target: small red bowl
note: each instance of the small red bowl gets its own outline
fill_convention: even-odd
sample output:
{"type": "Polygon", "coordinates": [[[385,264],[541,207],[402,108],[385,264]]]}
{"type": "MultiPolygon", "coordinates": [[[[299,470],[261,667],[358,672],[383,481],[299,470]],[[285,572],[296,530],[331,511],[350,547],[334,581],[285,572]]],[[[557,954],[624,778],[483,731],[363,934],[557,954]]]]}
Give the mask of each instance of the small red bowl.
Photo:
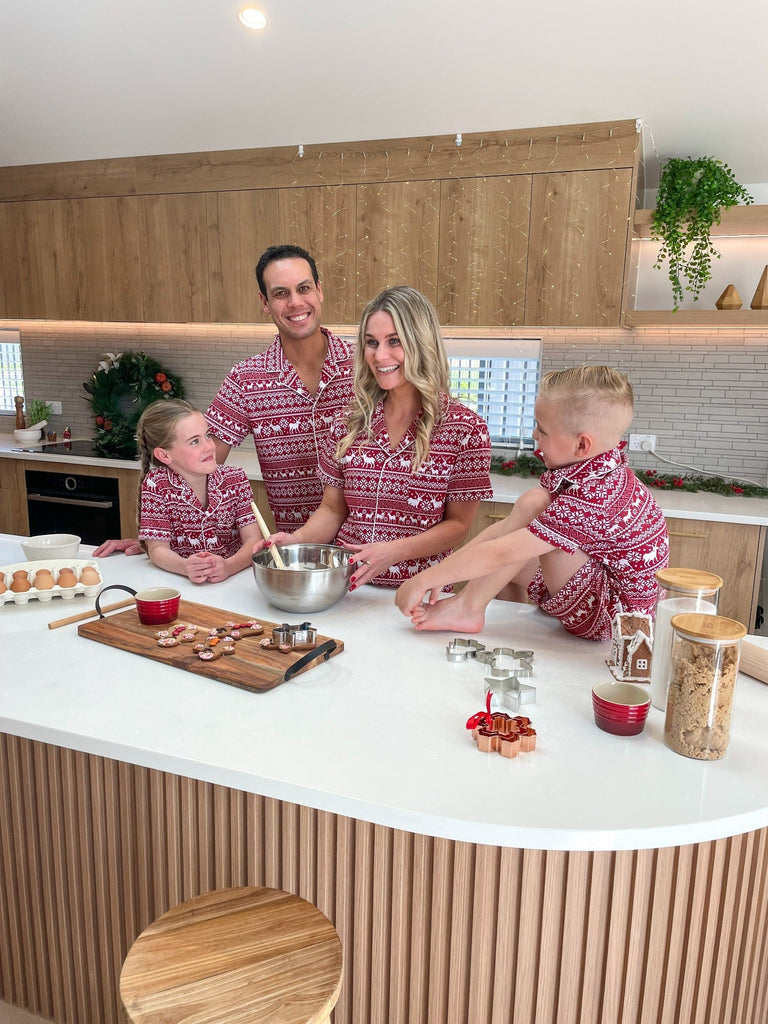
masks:
{"type": "Polygon", "coordinates": [[[615,735],[626,736],[637,735],[643,731],[645,724],[645,719],[633,722],[623,722],[603,717],[595,710],[594,715],[596,725],[602,730],[615,735]]]}
{"type": "Polygon", "coordinates": [[[597,684],[592,691],[593,710],[596,724],[605,731],[620,735],[635,735],[643,731],[651,701],[648,689],[626,682],[611,681],[597,684]]]}
{"type": "Polygon", "coordinates": [[[139,618],[142,623],[149,625],[165,624],[173,621],[178,616],[180,600],[180,592],[173,588],[161,587],[148,588],[138,592],[135,599],[139,618]]]}

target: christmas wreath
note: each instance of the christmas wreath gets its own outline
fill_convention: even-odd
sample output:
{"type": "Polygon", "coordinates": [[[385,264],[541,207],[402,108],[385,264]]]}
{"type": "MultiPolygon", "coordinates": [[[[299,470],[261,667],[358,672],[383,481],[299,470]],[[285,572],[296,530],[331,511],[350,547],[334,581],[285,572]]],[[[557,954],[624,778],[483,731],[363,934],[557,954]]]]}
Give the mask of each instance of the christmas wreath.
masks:
{"type": "Polygon", "coordinates": [[[95,423],[95,446],[100,455],[130,459],[137,457],[135,434],[137,422],[142,413],[150,404],[159,399],[184,398],[184,389],[180,379],[167,371],[156,361],[142,352],[127,351],[122,353],[107,353],[90,380],[82,384],[89,396],[95,423]]]}

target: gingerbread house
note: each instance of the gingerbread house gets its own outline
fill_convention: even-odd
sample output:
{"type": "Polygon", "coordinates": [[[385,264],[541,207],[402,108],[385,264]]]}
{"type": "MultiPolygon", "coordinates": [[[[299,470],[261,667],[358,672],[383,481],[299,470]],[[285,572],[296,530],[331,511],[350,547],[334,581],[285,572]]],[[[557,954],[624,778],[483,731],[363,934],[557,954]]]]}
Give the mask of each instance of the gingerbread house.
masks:
{"type": "Polygon", "coordinates": [[[611,656],[608,665],[613,675],[619,680],[647,682],[650,680],[653,637],[652,617],[647,614],[631,612],[616,613],[612,626],[611,656]]]}

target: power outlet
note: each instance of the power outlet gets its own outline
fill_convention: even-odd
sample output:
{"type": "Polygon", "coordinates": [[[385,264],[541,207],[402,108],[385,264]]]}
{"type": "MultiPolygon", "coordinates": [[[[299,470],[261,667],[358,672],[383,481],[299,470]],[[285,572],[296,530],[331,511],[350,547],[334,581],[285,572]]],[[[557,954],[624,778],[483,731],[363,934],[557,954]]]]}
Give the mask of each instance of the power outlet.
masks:
{"type": "Polygon", "coordinates": [[[654,451],[656,446],[656,435],[630,434],[629,439],[629,451],[654,451]]]}
{"type": "Polygon", "coordinates": [[[62,403],[60,402],[51,401],[47,403],[51,408],[51,415],[62,415],[62,403]]]}

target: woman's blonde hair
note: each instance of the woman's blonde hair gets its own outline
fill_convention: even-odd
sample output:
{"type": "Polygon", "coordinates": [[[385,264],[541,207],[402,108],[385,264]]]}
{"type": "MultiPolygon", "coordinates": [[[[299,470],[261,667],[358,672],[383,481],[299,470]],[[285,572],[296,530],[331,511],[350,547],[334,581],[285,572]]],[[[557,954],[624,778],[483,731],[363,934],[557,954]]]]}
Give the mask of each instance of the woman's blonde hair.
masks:
{"type": "Polygon", "coordinates": [[[449,393],[449,373],[448,360],[436,311],[427,298],[416,289],[406,286],[395,286],[384,290],[368,303],[362,315],[356,343],[354,370],[355,375],[354,394],[347,420],[347,433],[337,447],[337,457],[341,458],[350,448],[359,434],[369,434],[374,409],[386,393],[378,384],[365,359],[366,345],[365,335],[369,318],[376,312],[387,312],[391,317],[404,353],[403,371],[406,379],[416,387],[421,397],[422,413],[418,421],[412,467],[413,472],[428,458],[431,433],[441,418],[441,394],[449,393]]]}
{"type": "Polygon", "coordinates": [[[611,433],[618,431],[619,437],[629,425],[633,417],[634,398],[632,386],[626,375],[611,367],[600,365],[584,365],[546,373],[541,379],[538,395],[558,402],[558,414],[563,424],[576,433],[601,423],[611,433]]]}
{"type": "Polygon", "coordinates": [[[143,481],[152,467],[162,465],[154,456],[155,447],[168,448],[175,442],[178,423],[181,419],[200,410],[182,399],[158,399],[147,407],[139,418],[136,429],[136,439],[140,463],[137,506],[137,522],[140,526],[141,493],[143,481]]]}

